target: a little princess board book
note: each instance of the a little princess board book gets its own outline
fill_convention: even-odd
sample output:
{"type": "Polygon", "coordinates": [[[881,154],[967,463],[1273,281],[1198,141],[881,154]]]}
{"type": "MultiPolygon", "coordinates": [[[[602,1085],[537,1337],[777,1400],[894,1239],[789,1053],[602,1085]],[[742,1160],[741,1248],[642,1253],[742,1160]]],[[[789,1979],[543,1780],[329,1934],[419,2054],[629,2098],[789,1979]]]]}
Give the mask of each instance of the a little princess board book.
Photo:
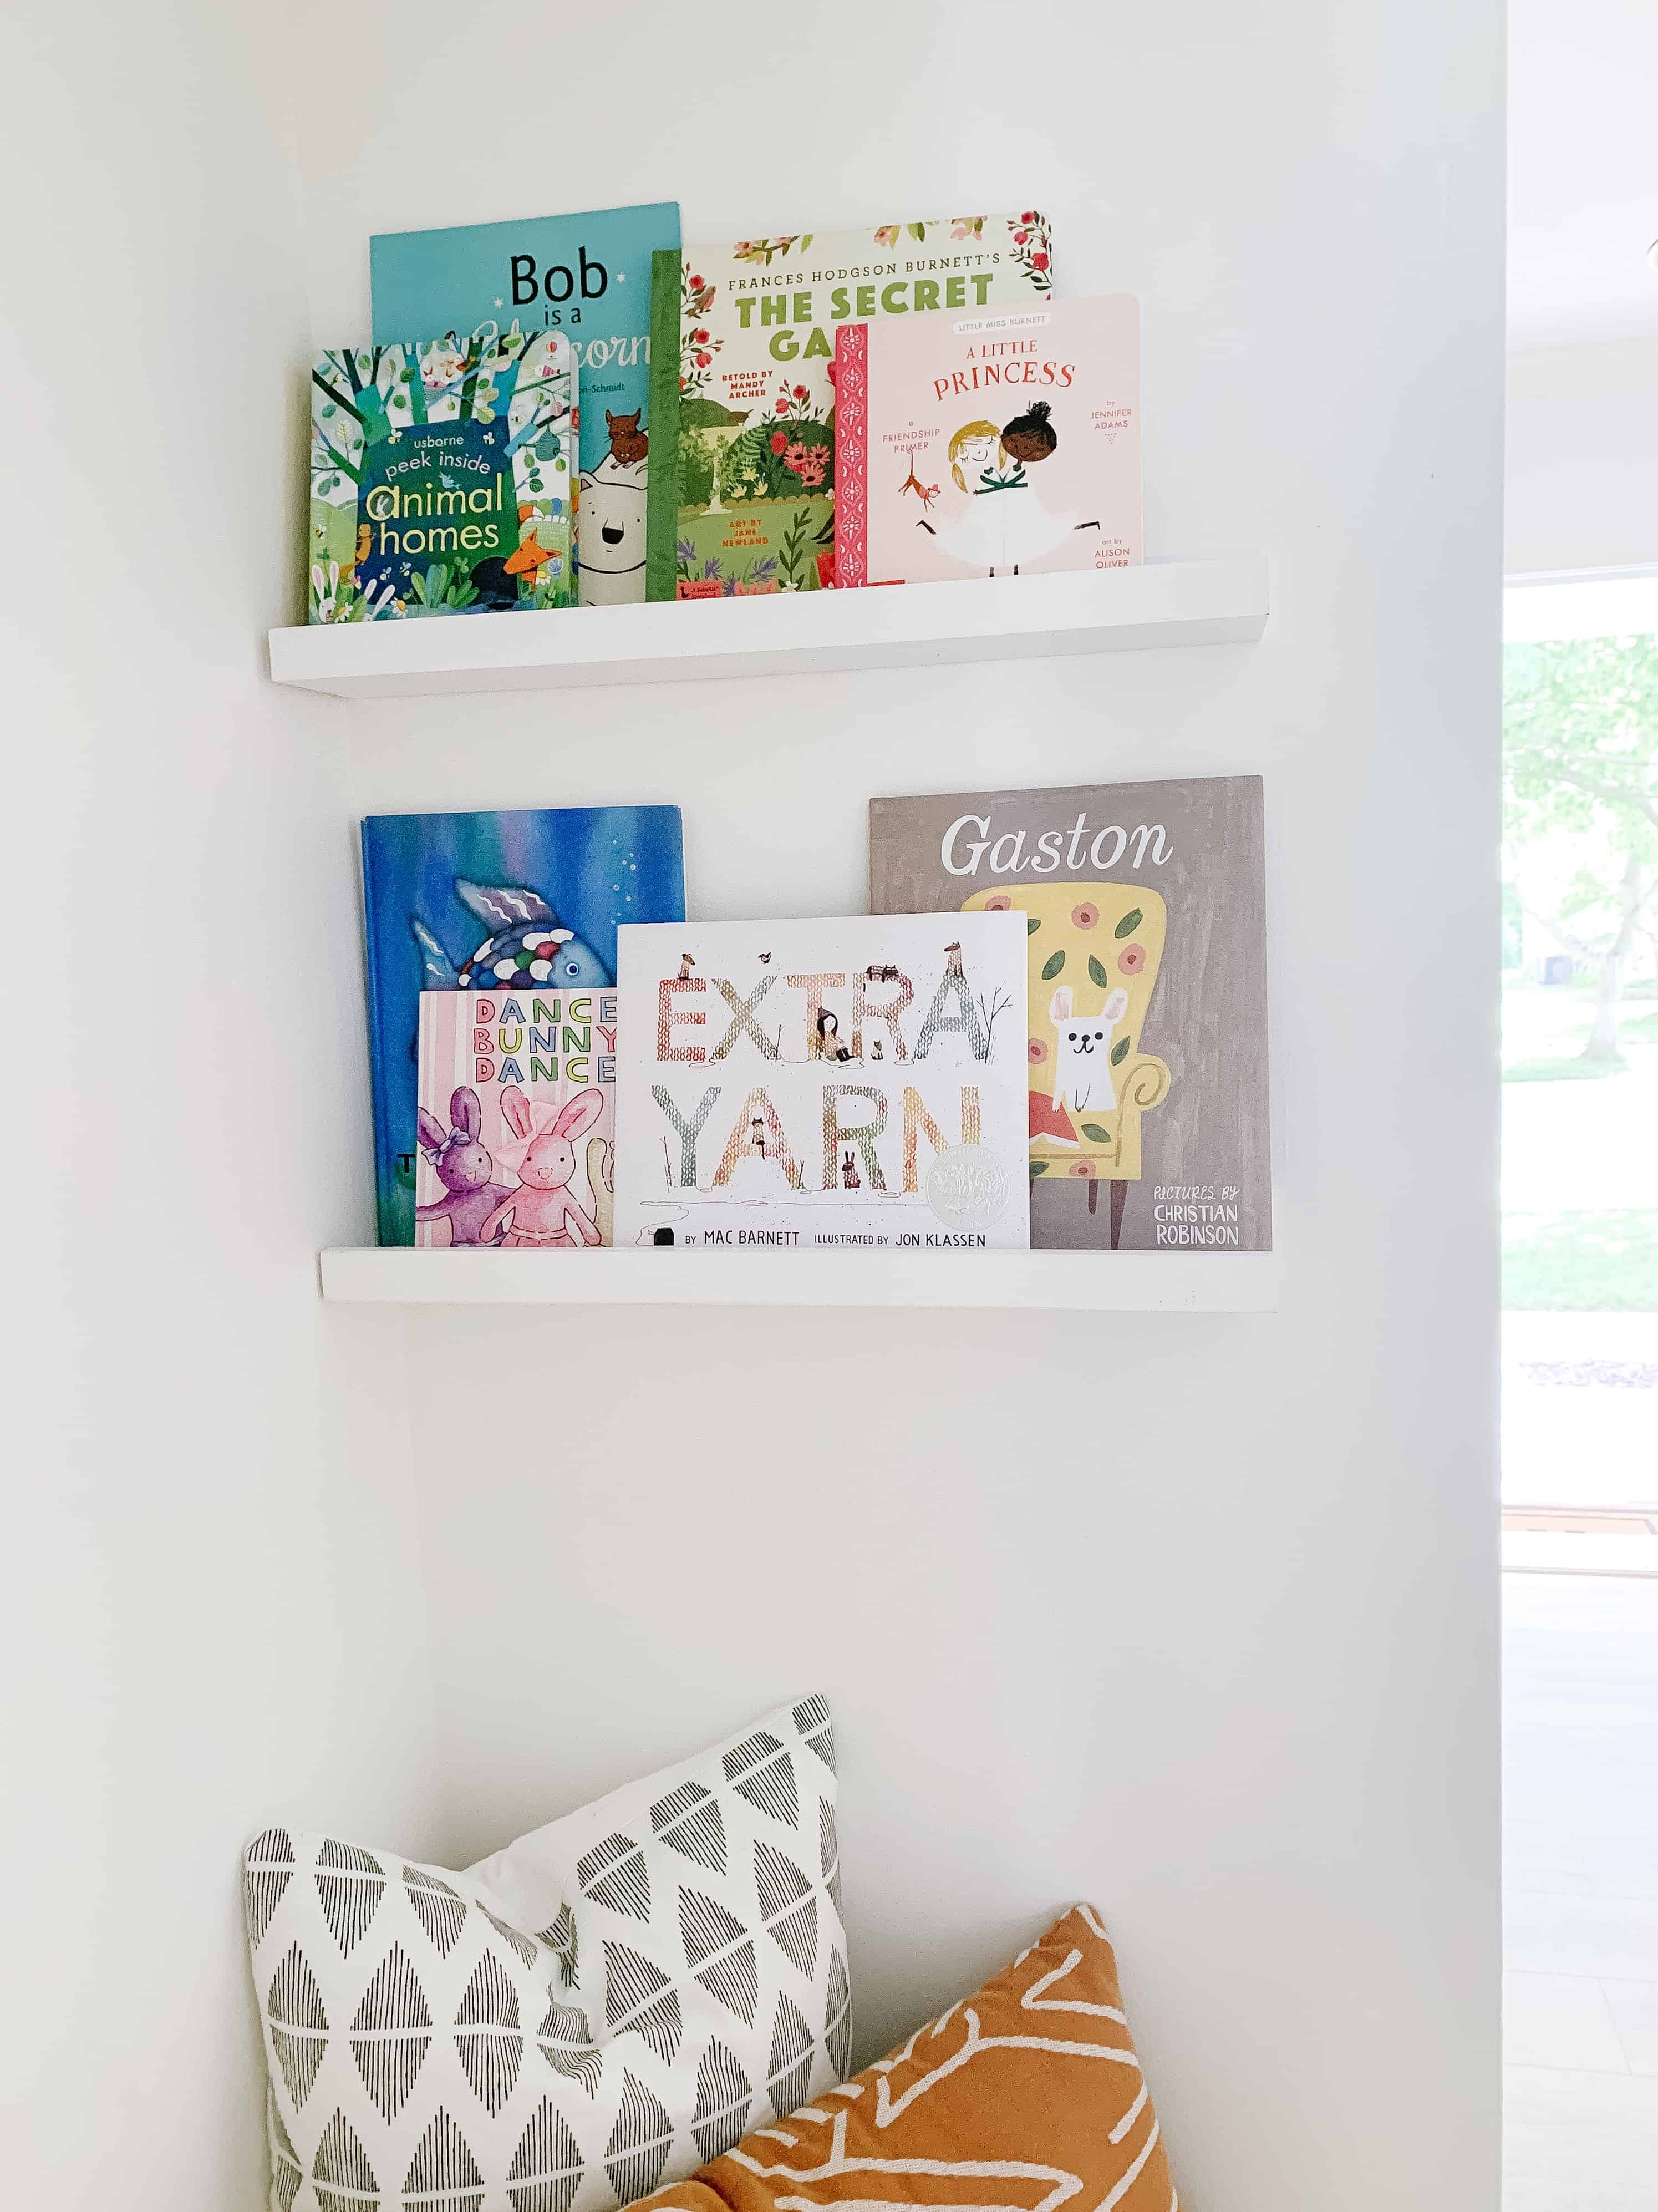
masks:
{"type": "Polygon", "coordinates": [[[1131,295],[1112,296],[845,325],[836,337],[837,455],[836,580],[841,586],[1127,567],[1142,560],[1139,304],[1131,295]]]}
{"type": "Polygon", "coordinates": [[[531,983],[526,989],[423,992],[420,998],[416,1243],[422,1246],[470,1245],[579,1249],[611,1243],[617,994],[604,988],[564,989],[531,983]]]}
{"type": "Polygon", "coordinates": [[[854,1245],[947,1249],[1026,1247],[1029,1219],[1025,1077],[1026,924],[1022,914],[988,912],[770,922],[625,927],[619,932],[618,988],[623,1024],[619,1051],[616,1240],[618,1245],[787,1249],[854,1245]]]}

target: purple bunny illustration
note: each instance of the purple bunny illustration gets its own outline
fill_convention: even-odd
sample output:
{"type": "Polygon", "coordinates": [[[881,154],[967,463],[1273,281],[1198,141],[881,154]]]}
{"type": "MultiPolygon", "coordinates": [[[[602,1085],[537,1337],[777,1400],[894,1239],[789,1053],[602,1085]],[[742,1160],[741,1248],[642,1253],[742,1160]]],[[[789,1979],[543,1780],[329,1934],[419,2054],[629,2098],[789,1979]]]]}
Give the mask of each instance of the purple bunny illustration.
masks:
{"type": "Polygon", "coordinates": [[[416,1207],[417,1223],[448,1220],[450,1245],[498,1242],[499,1229],[486,1238],[482,1233],[495,1209],[515,1194],[512,1186],[494,1180],[494,1164],[489,1151],[478,1140],[482,1118],[478,1094],[468,1086],[455,1089],[450,1101],[451,1127],[446,1135],[437,1118],[424,1107],[418,1109],[420,1146],[444,1187],[446,1195],[435,1203],[416,1207]]]}

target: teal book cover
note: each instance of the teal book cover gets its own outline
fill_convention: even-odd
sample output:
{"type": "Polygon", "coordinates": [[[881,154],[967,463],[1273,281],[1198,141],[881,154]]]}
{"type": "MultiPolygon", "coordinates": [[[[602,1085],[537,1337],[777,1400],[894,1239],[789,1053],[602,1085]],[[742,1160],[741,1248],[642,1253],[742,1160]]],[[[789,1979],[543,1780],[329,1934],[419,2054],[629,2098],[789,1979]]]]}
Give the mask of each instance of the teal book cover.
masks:
{"type": "Polygon", "coordinates": [[[578,589],[581,604],[621,604],[644,599],[650,415],[651,278],[653,253],[680,245],[679,205],[663,203],[506,222],[374,235],[370,241],[373,326],[376,343],[392,343],[415,330],[489,342],[510,331],[559,332],[569,340],[578,381],[580,471],[577,531],[578,589]]]}

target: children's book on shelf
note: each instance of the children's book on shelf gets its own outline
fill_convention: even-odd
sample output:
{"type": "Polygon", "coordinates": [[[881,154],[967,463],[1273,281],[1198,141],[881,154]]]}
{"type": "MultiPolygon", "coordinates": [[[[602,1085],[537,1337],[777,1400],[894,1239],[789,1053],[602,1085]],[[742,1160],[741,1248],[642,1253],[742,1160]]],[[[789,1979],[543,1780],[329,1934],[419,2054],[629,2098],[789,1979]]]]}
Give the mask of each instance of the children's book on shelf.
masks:
{"type": "Polygon", "coordinates": [[[509,982],[497,990],[431,990],[420,994],[416,1244],[582,1249],[611,1243],[616,992],[509,982]]]}
{"type": "Polygon", "coordinates": [[[575,380],[569,341],[562,333],[510,331],[499,337],[392,343],[324,352],[311,373],[309,620],[326,623],[565,607],[575,604],[572,554],[575,486],[575,380]]]}
{"type": "MultiPolygon", "coordinates": [[[[430,1096],[417,1099],[417,1046],[423,993],[484,994],[493,1010],[479,1028],[517,1027],[501,1010],[509,999],[560,1002],[556,1055],[545,1050],[547,1024],[525,1008],[525,1050],[531,1050],[531,1029],[543,1033],[533,1053],[547,1072],[507,1053],[539,1131],[541,1107],[534,1085],[550,1080],[556,1055],[560,1084],[605,1080],[592,1059],[572,1078],[568,1060],[584,1056],[566,1031],[592,1030],[590,1053],[598,1050],[604,1015],[570,1016],[571,994],[597,1008],[615,987],[617,930],[624,921],[680,921],[684,912],[681,814],[677,807],[660,805],[369,817],[361,828],[379,1242],[388,1246],[414,1244],[422,1149],[418,1106],[440,1117],[463,1079],[437,1077],[430,1096]]],[[[418,1202],[433,1203],[428,1179],[418,1202]]],[[[444,1121],[445,1138],[460,1123],[444,1121]]]]}
{"type": "Polygon", "coordinates": [[[751,1249],[757,1253],[848,1246],[942,1250],[1025,1247],[1029,1235],[1024,1119],[1024,919],[987,914],[625,927],[621,933],[616,1241],[619,1246],[751,1249]]]}
{"type": "Polygon", "coordinates": [[[645,597],[646,508],[651,425],[649,385],[652,258],[656,251],[677,248],[681,233],[677,204],[665,203],[373,236],[370,244],[374,333],[378,343],[395,342],[409,331],[447,331],[452,338],[491,341],[505,331],[561,331],[568,338],[580,386],[580,496],[577,513],[578,584],[580,605],[636,603],[645,597]]]}
{"type": "Polygon", "coordinates": [[[1146,1250],[1263,1250],[1272,1248],[1261,779],[1242,776],[873,799],[871,805],[871,905],[878,912],[908,915],[921,908],[1011,912],[1027,933],[1029,1136],[1032,1246],[1146,1250]]]}
{"type": "Polygon", "coordinates": [[[843,586],[1133,566],[1142,559],[1139,305],[1131,295],[1113,296],[843,325],[836,336],[836,580],[843,586]]]}
{"type": "Polygon", "coordinates": [[[957,316],[1039,304],[1052,296],[1052,236],[1047,217],[1032,210],[1018,216],[969,216],[685,247],[656,254],[653,275],[652,420],[658,465],[651,474],[647,593],[653,600],[824,588],[835,581],[834,515],[836,493],[835,331],[853,320],[957,316]]]}

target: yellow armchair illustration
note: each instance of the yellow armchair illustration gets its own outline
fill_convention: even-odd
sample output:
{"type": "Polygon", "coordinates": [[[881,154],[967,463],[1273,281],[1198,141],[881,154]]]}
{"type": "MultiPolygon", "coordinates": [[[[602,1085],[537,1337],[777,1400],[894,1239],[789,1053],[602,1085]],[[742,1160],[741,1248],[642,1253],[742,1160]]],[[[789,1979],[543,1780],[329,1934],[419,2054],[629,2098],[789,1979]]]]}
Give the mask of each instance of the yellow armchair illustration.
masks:
{"type": "Polygon", "coordinates": [[[1128,1184],[1142,1176],[1141,1119],[1167,1097],[1172,1077],[1164,1061],[1140,1049],[1140,1036],[1155,988],[1164,944],[1167,908],[1160,894],[1140,884],[1073,883],[1034,884],[974,894],[963,910],[1020,909],[1026,915],[1029,937],[1029,1079],[1031,1173],[1087,1181],[1090,1212],[1096,1210],[1100,1181],[1110,1185],[1110,1246],[1116,1249],[1128,1184]]]}

